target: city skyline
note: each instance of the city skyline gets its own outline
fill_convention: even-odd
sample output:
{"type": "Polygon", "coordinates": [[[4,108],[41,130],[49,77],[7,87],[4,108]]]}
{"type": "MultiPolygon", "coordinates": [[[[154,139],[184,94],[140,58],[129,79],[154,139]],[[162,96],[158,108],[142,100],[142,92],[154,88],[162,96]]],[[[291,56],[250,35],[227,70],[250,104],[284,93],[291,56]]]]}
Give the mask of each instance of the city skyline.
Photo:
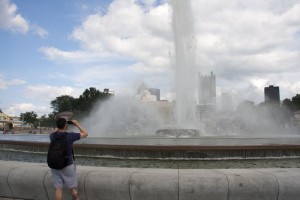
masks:
{"type": "MultiPolygon", "coordinates": [[[[97,1],[67,0],[62,2],[58,0],[49,1],[43,0],[37,2],[17,0],[0,0],[0,51],[2,55],[0,65],[0,107],[2,111],[12,116],[16,116],[27,111],[36,111],[39,115],[51,113],[50,101],[61,95],[69,95],[77,97],[87,88],[94,87],[101,91],[105,88],[115,91],[115,95],[133,95],[140,83],[144,82],[153,88],[160,88],[160,98],[170,100],[174,98],[174,85],[172,64],[173,46],[172,19],[172,9],[165,0],[111,0],[97,1]]],[[[199,0],[191,0],[194,23],[196,47],[195,58],[199,74],[209,74],[212,70],[217,77],[216,86],[217,98],[221,97],[222,93],[232,93],[235,101],[250,100],[256,102],[262,102],[264,98],[263,88],[272,85],[280,86],[280,99],[291,98],[300,92],[300,40],[300,1],[291,1],[283,3],[279,0],[262,1],[258,0],[249,2],[236,0],[211,2],[199,0]]]]}

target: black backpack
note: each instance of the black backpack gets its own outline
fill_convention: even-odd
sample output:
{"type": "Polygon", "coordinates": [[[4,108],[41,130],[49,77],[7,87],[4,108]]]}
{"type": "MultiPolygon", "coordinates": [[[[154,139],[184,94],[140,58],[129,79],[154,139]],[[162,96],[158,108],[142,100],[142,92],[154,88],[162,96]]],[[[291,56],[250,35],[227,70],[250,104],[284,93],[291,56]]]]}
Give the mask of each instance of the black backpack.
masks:
{"type": "Polygon", "coordinates": [[[51,143],[50,141],[50,143],[47,156],[47,163],[50,168],[55,169],[61,169],[67,166],[68,158],[69,157],[67,154],[67,134],[69,133],[59,134],[56,132],[54,133],[53,134],[53,138],[51,143]]]}

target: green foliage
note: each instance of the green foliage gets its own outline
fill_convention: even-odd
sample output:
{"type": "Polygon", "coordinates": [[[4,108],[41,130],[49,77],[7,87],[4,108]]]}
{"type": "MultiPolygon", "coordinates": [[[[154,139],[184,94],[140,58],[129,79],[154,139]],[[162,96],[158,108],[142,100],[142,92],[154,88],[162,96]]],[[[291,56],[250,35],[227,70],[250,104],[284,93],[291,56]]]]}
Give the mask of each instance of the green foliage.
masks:
{"type": "Polygon", "coordinates": [[[51,108],[53,108],[53,114],[55,115],[58,113],[67,111],[71,111],[74,113],[74,117],[79,118],[81,118],[89,113],[95,105],[95,104],[104,100],[111,96],[111,94],[110,93],[102,92],[93,87],[89,87],[91,88],[85,90],[79,97],[80,98],[75,98],[71,96],[67,95],[63,95],[58,97],[56,97],[56,99],[51,101],[51,108]]]}
{"type": "Polygon", "coordinates": [[[20,115],[20,119],[24,121],[25,123],[32,124],[36,124],[38,122],[37,115],[34,111],[32,111],[30,112],[21,113],[20,115]]]}
{"type": "Polygon", "coordinates": [[[73,96],[65,95],[61,95],[63,96],[56,97],[56,99],[51,101],[51,108],[53,108],[55,113],[56,112],[58,113],[60,112],[69,111],[73,110],[75,102],[75,98],[71,97],[73,96]]]}
{"type": "Polygon", "coordinates": [[[290,120],[293,115],[293,111],[289,110],[294,108],[292,101],[286,98],[281,104],[272,102],[263,102],[255,106],[254,103],[249,101],[244,101],[237,107],[236,112],[236,119],[240,128],[242,124],[244,129],[250,132],[257,130],[266,131],[270,130],[275,131],[280,131],[284,129],[291,124],[290,120]]]}
{"type": "Polygon", "coordinates": [[[82,95],[81,94],[77,100],[76,98],[76,103],[74,107],[75,114],[76,116],[81,115],[81,116],[84,115],[88,114],[90,112],[97,102],[102,101],[108,98],[111,94],[107,93],[100,92],[100,91],[93,87],[89,87],[91,88],[85,90],[82,95]]]}
{"type": "Polygon", "coordinates": [[[43,127],[51,127],[55,128],[56,126],[56,115],[58,115],[54,112],[49,114],[47,115],[49,116],[45,115],[41,116],[41,118],[39,120],[40,126],[43,127]]]}
{"type": "Polygon", "coordinates": [[[295,112],[296,111],[300,110],[300,94],[295,95],[297,96],[292,97],[292,100],[288,99],[284,99],[282,102],[282,107],[289,111],[291,113],[295,112]]]}
{"type": "Polygon", "coordinates": [[[300,110],[300,94],[298,94],[292,98],[292,103],[295,109],[295,111],[300,110]]]}
{"type": "Polygon", "coordinates": [[[282,102],[281,106],[286,110],[291,113],[295,110],[295,108],[292,101],[289,99],[284,99],[282,102]]]}

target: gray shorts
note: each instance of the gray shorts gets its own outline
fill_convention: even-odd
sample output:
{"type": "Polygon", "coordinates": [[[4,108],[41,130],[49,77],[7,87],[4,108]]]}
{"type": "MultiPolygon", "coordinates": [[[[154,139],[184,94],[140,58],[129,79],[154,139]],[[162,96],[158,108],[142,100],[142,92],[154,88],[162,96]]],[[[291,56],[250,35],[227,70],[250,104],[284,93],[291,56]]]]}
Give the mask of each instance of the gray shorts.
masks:
{"type": "Polygon", "coordinates": [[[52,176],[52,180],[55,188],[63,188],[64,184],[70,189],[76,187],[77,187],[77,179],[76,168],[74,164],[67,166],[64,168],[60,170],[51,169],[52,176]]]}

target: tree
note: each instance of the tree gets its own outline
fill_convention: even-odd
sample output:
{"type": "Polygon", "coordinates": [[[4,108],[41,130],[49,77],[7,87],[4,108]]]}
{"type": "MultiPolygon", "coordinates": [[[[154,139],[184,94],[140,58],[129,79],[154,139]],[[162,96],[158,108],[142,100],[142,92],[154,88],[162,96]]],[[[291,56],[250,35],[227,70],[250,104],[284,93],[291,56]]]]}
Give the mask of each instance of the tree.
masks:
{"type": "Polygon", "coordinates": [[[294,107],[294,111],[300,110],[300,94],[298,94],[292,98],[292,102],[294,107]]]}
{"type": "Polygon", "coordinates": [[[90,88],[85,90],[79,97],[80,98],[73,98],[72,96],[66,95],[56,97],[56,99],[51,101],[51,108],[54,108],[53,112],[56,116],[57,113],[68,111],[72,111],[73,112],[75,117],[77,118],[81,118],[85,115],[88,114],[95,105],[97,103],[108,98],[112,95],[108,92],[101,92],[95,88],[94,87],[90,87],[90,88]]]}
{"type": "Polygon", "coordinates": [[[33,124],[34,125],[38,122],[37,115],[34,111],[30,111],[32,112],[28,112],[22,113],[21,112],[20,117],[25,123],[29,124],[33,124]]]}
{"type": "Polygon", "coordinates": [[[291,100],[287,98],[283,100],[282,103],[282,107],[286,108],[290,110],[292,110],[293,106],[293,104],[291,100]]]}
{"type": "Polygon", "coordinates": [[[72,96],[66,95],[61,95],[63,96],[56,97],[56,99],[51,101],[51,108],[55,109],[54,110],[54,112],[61,113],[59,112],[70,111],[74,110],[75,100],[72,96]]]}
{"type": "Polygon", "coordinates": [[[101,92],[95,88],[94,87],[90,87],[90,88],[85,90],[81,96],[77,99],[76,100],[75,111],[76,109],[75,115],[83,115],[89,113],[96,103],[102,100],[104,100],[108,98],[112,94],[101,92]]]}
{"type": "Polygon", "coordinates": [[[286,98],[286,99],[283,100],[281,106],[288,114],[290,116],[291,116],[295,109],[292,101],[291,100],[286,98]]]}
{"type": "Polygon", "coordinates": [[[40,124],[40,126],[45,127],[54,127],[55,129],[56,125],[56,121],[57,117],[56,119],[57,114],[55,113],[49,113],[51,114],[41,116],[40,120],[39,118],[40,124]]]}
{"type": "Polygon", "coordinates": [[[288,111],[292,113],[298,110],[300,110],[300,94],[295,95],[297,96],[292,97],[292,100],[288,99],[284,99],[282,102],[282,104],[281,104],[283,108],[287,109],[288,111]]]}

